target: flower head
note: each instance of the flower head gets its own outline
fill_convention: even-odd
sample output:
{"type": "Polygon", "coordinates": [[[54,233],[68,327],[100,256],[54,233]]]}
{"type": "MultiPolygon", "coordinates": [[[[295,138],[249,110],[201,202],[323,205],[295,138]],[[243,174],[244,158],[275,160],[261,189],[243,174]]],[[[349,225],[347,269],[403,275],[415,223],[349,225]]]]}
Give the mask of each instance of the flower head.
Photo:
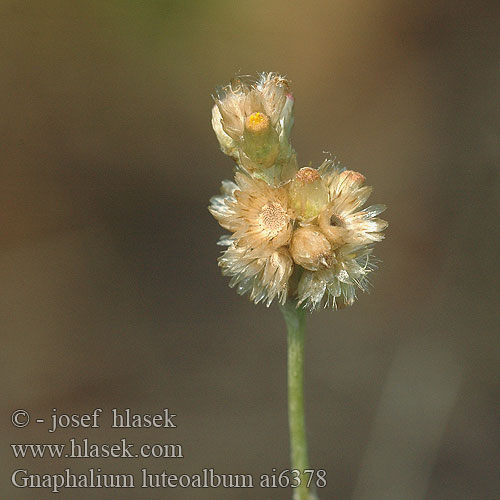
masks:
{"type": "Polygon", "coordinates": [[[276,297],[283,305],[287,298],[289,280],[293,270],[293,262],[287,249],[283,247],[275,250],[269,249],[262,251],[253,251],[247,247],[240,246],[235,242],[230,242],[230,246],[219,259],[219,265],[222,269],[223,274],[232,277],[228,286],[236,288],[237,293],[241,295],[249,293],[250,298],[255,304],[264,301],[268,307],[276,297]]]}
{"type": "Polygon", "coordinates": [[[357,296],[356,291],[368,292],[370,285],[367,275],[375,269],[375,264],[371,255],[372,248],[365,246],[346,245],[335,252],[335,262],[328,268],[317,272],[305,271],[301,276],[297,291],[298,305],[302,305],[311,311],[321,307],[331,307],[335,308],[353,304],[357,296]]]}
{"type": "Polygon", "coordinates": [[[359,210],[366,202],[372,191],[372,187],[364,185],[365,177],[357,172],[341,169],[331,161],[325,161],[320,168],[325,186],[328,191],[328,202],[318,216],[318,225],[335,248],[348,244],[367,244],[380,241],[384,238],[383,230],[388,226],[387,222],[375,217],[387,209],[385,205],[374,205],[362,210],[359,210]]]}
{"type": "Polygon", "coordinates": [[[328,191],[323,182],[320,172],[316,169],[309,167],[302,167],[295,175],[291,181],[289,188],[292,207],[295,209],[298,218],[302,221],[306,221],[314,219],[318,215],[320,210],[325,206],[328,201],[328,191]]]}
{"type": "Polygon", "coordinates": [[[221,189],[222,194],[211,199],[210,211],[223,227],[233,233],[232,237],[240,246],[244,246],[250,249],[277,248],[287,244],[290,240],[292,232],[292,220],[291,213],[288,208],[288,193],[284,187],[273,188],[261,179],[254,179],[242,173],[236,173],[236,184],[226,180],[221,189]]]}
{"type": "Polygon", "coordinates": [[[293,122],[293,98],[289,89],[289,83],[285,78],[273,73],[262,73],[257,81],[253,83],[243,79],[234,79],[227,85],[218,90],[212,112],[212,125],[220,144],[222,151],[235,159],[239,166],[251,172],[267,169],[277,164],[283,165],[288,162],[293,152],[289,143],[289,138],[293,122]]]}
{"type": "Polygon", "coordinates": [[[264,302],[269,306],[275,298],[283,304],[288,298],[311,311],[323,307],[341,307],[354,303],[358,289],[365,292],[369,289],[368,275],[376,268],[372,254],[373,244],[383,239],[387,223],[376,217],[385,209],[385,205],[375,205],[362,209],[373,189],[365,185],[365,177],[357,172],[343,169],[328,159],[317,169],[311,167],[297,168],[294,153],[289,144],[293,101],[286,80],[273,73],[263,74],[254,85],[237,80],[223,88],[213,109],[213,126],[223,151],[235,159],[239,168],[234,181],[223,181],[220,195],[211,198],[210,212],[231,235],[222,237],[219,243],[228,247],[219,259],[223,274],[231,277],[230,284],[241,294],[248,293],[254,303],[264,302]]]}

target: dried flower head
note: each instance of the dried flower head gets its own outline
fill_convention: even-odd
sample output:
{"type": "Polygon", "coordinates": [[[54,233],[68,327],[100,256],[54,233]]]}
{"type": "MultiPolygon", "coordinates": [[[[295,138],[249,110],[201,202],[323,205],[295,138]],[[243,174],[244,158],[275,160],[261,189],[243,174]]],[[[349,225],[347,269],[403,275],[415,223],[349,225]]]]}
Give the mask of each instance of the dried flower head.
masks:
{"type": "Polygon", "coordinates": [[[217,90],[217,94],[212,112],[212,124],[222,150],[226,154],[234,158],[240,166],[251,172],[267,169],[278,163],[282,165],[289,161],[293,151],[289,143],[289,138],[293,122],[293,97],[290,92],[289,83],[286,79],[274,73],[263,73],[255,83],[248,82],[242,79],[234,79],[227,85],[217,90]]]}
{"type": "Polygon", "coordinates": [[[211,199],[210,212],[230,234],[221,238],[219,244],[228,247],[218,261],[223,273],[231,277],[230,284],[241,294],[248,294],[255,303],[264,302],[269,306],[275,298],[282,304],[290,297],[296,304],[312,311],[321,307],[341,307],[354,303],[358,289],[365,292],[369,289],[368,275],[375,269],[372,247],[374,243],[382,240],[388,223],[376,217],[385,209],[385,205],[375,205],[362,209],[373,189],[364,185],[365,177],[360,173],[343,169],[328,159],[317,169],[310,167],[298,168],[289,140],[293,119],[292,111],[293,101],[287,80],[274,73],[263,73],[255,84],[236,79],[219,91],[212,113],[212,123],[223,152],[234,158],[237,163],[235,181],[222,181],[221,194],[211,199]]]}
{"type": "Polygon", "coordinates": [[[293,228],[291,215],[288,206],[288,193],[285,187],[273,188],[262,180],[249,177],[241,173],[236,173],[235,184],[228,181],[222,186],[222,195],[213,197],[209,209],[212,214],[224,228],[232,232],[232,239],[238,241],[238,245],[253,249],[278,248],[287,244],[290,240],[293,228]]]}
{"type": "Polygon", "coordinates": [[[250,299],[256,303],[264,301],[268,307],[276,297],[282,305],[286,302],[288,290],[288,283],[293,271],[293,262],[286,247],[282,247],[276,250],[268,249],[261,251],[254,251],[245,246],[240,246],[235,242],[229,242],[230,246],[218,261],[223,274],[232,277],[229,284],[230,287],[236,287],[237,293],[241,295],[249,293],[250,299]]]}
{"type": "Polygon", "coordinates": [[[388,226],[387,222],[375,217],[385,210],[386,206],[381,204],[371,206],[362,210],[359,210],[366,202],[372,191],[372,187],[364,186],[365,178],[362,174],[349,170],[343,170],[336,166],[330,161],[325,161],[320,168],[325,185],[328,191],[328,202],[318,216],[318,224],[325,235],[336,249],[345,244],[367,244],[380,241],[384,238],[383,230],[388,226]]]}

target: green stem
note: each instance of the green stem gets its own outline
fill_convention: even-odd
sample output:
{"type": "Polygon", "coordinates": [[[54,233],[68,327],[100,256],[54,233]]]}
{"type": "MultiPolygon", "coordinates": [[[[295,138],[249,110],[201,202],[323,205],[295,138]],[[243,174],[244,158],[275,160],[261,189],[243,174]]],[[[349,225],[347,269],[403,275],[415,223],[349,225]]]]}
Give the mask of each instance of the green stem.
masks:
{"type": "Polygon", "coordinates": [[[294,489],[293,500],[313,500],[317,497],[306,487],[310,474],[304,474],[304,470],[309,469],[304,406],[304,357],[306,314],[304,309],[296,307],[293,302],[288,302],[280,307],[286,323],[288,334],[288,403],[291,461],[292,469],[300,470],[300,486],[294,489]]]}

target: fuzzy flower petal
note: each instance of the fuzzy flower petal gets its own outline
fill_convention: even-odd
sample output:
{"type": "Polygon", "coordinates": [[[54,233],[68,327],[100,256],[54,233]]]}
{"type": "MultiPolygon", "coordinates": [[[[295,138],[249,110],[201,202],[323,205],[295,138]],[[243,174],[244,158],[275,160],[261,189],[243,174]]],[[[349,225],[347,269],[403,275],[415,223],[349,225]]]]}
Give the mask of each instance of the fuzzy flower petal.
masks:
{"type": "Polygon", "coordinates": [[[288,291],[288,282],[293,270],[293,262],[286,248],[264,252],[254,251],[232,244],[219,259],[219,264],[224,275],[233,277],[229,282],[230,287],[235,287],[238,294],[249,294],[251,300],[256,304],[263,301],[268,307],[276,297],[282,305],[286,300],[288,291]]]}
{"type": "Polygon", "coordinates": [[[336,254],[336,262],[331,268],[315,272],[304,271],[299,282],[297,293],[298,305],[302,305],[311,311],[324,307],[331,307],[335,308],[353,304],[356,298],[357,291],[368,292],[370,285],[367,276],[376,266],[370,255],[372,250],[369,246],[354,246],[348,245],[336,254]]]}
{"type": "Polygon", "coordinates": [[[324,184],[328,190],[329,202],[318,218],[319,226],[335,248],[347,244],[367,244],[380,241],[384,238],[382,231],[388,226],[387,222],[376,217],[386,209],[385,205],[374,205],[363,210],[359,210],[366,202],[372,191],[371,186],[364,186],[365,179],[362,174],[349,170],[340,169],[331,162],[325,162],[320,168],[324,184]]]}

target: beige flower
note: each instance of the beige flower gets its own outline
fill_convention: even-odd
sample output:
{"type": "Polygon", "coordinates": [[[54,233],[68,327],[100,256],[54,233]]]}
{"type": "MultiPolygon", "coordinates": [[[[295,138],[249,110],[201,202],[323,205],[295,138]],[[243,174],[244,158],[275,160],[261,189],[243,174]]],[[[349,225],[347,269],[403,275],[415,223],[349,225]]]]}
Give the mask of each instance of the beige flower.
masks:
{"type": "Polygon", "coordinates": [[[330,242],[334,249],[346,244],[367,244],[380,241],[384,238],[383,230],[388,226],[387,222],[376,217],[386,209],[385,205],[375,205],[359,210],[365,203],[372,192],[372,188],[364,185],[365,178],[362,174],[349,170],[341,170],[330,161],[325,161],[320,168],[320,170],[324,185],[328,191],[328,203],[318,216],[318,225],[330,242]]]}
{"type": "Polygon", "coordinates": [[[297,303],[312,311],[322,307],[329,307],[336,308],[353,304],[356,299],[356,291],[368,292],[370,285],[367,277],[376,267],[371,256],[372,249],[365,245],[358,246],[352,245],[346,245],[335,252],[336,260],[330,268],[317,271],[303,271],[297,289],[297,303]]]}
{"type": "MultiPolygon", "coordinates": [[[[232,277],[229,284],[230,287],[235,287],[238,294],[242,295],[248,293],[251,300],[256,304],[263,301],[268,307],[276,297],[280,303],[285,304],[287,297],[289,280],[293,270],[293,262],[285,246],[276,250],[254,251],[242,246],[238,246],[234,241],[219,259],[219,264],[224,275],[232,277]]],[[[230,239],[225,241],[230,244],[230,239]]]]}
{"type": "Polygon", "coordinates": [[[254,179],[242,173],[237,173],[235,178],[236,184],[229,181],[224,182],[221,189],[222,195],[213,197],[209,209],[212,214],[224,228],[232,232],[232,239],[237,241],[239,246],[246,247],[250,249],[275,249],[289,243],[292,233],[293,223],[288,205],[288,194],[285,188],[273,188],[264,181],[259,179],[254,179]]]}
{"type": "Polygon", "coordinates": [[[289,93],[288,82],[274,73],[267,73],[253,85],[237,80],[222,89],[215,101],[212,122],[223,151],[235,159],[238,166],[234,181],[223,181],[220,195],[212,197],[209,210],[222,226],[232,234],[221,237],[219,244],[228,247],[219,259],[223,274],[231,277],[230,284],[240,294],[248,294],[255,303],[264,302],[268,306],[276,299],[283,304],[289,298],[297,305],[312,311],[322,307],[342,307],[353,303],[359,290],[365,293],[369,288],[368,274],[376,268],[371,252],[374,243],[383,240],[387,222],[376,217],[385,210],[385,205],[375,205],[362,209],[373,189],[364,185],[365,177],[360,173],[340,168],[328,159],[317,169],[309,167],[298,169],[294,152],[288,141],[293,120],[292,113],[293,99],[289,93]]]}
{"type": "Polygon", "coordinates": [[[222,151],[236,160],[239,166],[251,172],[258,170],[267,169],[278,163],[283,165],[289,162],[293,151],[288,141],[293,123],[293,98],[290,92],[289,83],[286,79],[274,73],[262,73],[256,83],[250,83],[241,79],[234,79],[227,85],[219,89],[215,98],[215,104],[212,110],[212,125],[219,141],[222,151]]]}

